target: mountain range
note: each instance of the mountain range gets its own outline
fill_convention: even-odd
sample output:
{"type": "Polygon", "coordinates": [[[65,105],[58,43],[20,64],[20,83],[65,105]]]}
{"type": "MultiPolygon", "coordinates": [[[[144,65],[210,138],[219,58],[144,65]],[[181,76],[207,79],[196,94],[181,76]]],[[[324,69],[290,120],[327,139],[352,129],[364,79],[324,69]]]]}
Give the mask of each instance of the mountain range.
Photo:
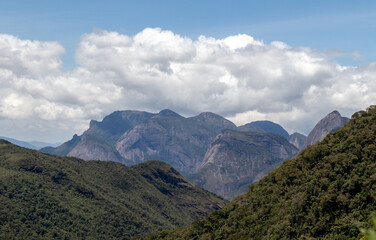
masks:
{"type": "Polygon", "coordinates": [[[341,128],[348,120],[335,111],[329,114],[318,123],[307,138],[299,133],[286,135],[280,125],[267,121],[262,121],[237,127],[231,122],[216,114],[207,112],[194,117],[186,118],[170,110],[164,110],[156,114],[138,111],[117,111],[100,121],[91,121],[90,128],[80,136],[76,135],[69,141],[55,148],[49,147],[42,150],[50,154],[45,154],[15,146],[6,141],[0,140],[0,197],[2,204],[0,208],[0,238],[31,238],[46,239],[66,237],[71,238],[87,238],[126,239],[145,236],[156,231],[184,226],[217,210],[206,218],[194,222],[191,226],[150,236],[149,239],[250,239],[286,239],[317,238],[338,239],[359,236],[357,221],[367,227],[368,222],[366,216],[376,204],[370,196],[374,194],[372,188],[373,175],[372,168],[374,133],[372,122],[376,119],[376,107],[354,114],[349,124],[341,128]],[[193,183],[205,187],[208,191],[196,187],[167,163],[175,164],[193,183]],[[222,208],[227,201],[209,192],[209,191],[230,199],[247,192],[222,208]],[[73,157],[60,157],[51,155],[76,155],[87,160],[94,158],[102,161],[86,161],[73,157]],[[321,137],[329,133],[327,137],[319,143],[321,137]],[[288,161],[302,151],[297,158],[288,161]],[[364,203],[369,203],[371,207],[364,207],[364,203]]]}
{"type": "Polygon", "coordinates": [[[32,141],[28,142],[19,140],[17,139],[1,136],[0,135],[0,139],[2,139],[10,142],[16,145],[27,148],[36,150],[50,146],[51,147],[56,147],[60,145],[62,144],[60,143],[52,143],[54,144],[44,142],[36,141],[32,141]]]}
{"type": "Polygon", "coordinates": [[[191,223],[195,219],[204,217],[214,210],[219,209],[227,202],[223,199],[191,184],[173,168],[165,163],[158,161],[149,161],[129,167],[119,163],[100,161],[86,161],[71,157],[60,157],[43,154],[36,151],[19,147],[0,139],[0,239],[129,239],[136,236],[141,237],[156,231],[184,226],[191,223]]]}
{"type": "Polygon", "coordinates": [[[241,240],[247,239],[365,239],[359,229],[365,229],[372,226],[372,220],[371,213],[375,211],[376,205],[376,106],[371,106],[366,111],[356,112],[345,126],[334,132],[329,134],[320,142],[306,148],[295,158],[284,162],[280,167],[274,170],[256,184],[252,185],[245,194],[236,198],[220,210],[214,212],[206,218],[196,221],[190,226],[172,231],[165,231],[148,237],[149,240],[166,239],[231,239],[241,240]]]}
{"type": "Polygon", "coordinates": [[[170,110],[165,109],[156,114],[139,111],[117,111],[107,116],[100,122],[91,120],[89,129],[80,136],[76,135],[69,141],[55,148],[49,147],[39,150],[42,152],[62,156],[72,156],[87,160],[99,160],[120,162],[129,166],[149,160],[161,160],[171,165],[191,181],[197,185],[229,199],[246,191],[248,185],[257,181],[284,161],[293,157],[304,147],[322,139],[327,133],[339,128],[346,122],[337,112],[333,112],[320,121],[314,129],[315,134],[311,133],[309,139],[298,133],[289,135],[283,127],[270,121],[256,121],[238,127],[230,121],[214,113],[205,112],[193,117],[184,117],[170,110]]]}

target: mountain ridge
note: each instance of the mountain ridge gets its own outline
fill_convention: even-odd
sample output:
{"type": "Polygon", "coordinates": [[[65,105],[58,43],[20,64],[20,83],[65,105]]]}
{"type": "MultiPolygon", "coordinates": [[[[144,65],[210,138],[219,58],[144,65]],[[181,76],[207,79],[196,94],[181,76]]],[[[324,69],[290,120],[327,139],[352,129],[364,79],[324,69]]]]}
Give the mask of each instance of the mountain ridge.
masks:
{"type": "Polygon", "coordinates": [[[0,239],[56,239],[60,238],[83,239],[128,239],[163,229],[186,225],[195,219],[203,217],[213,210],[221,208],[226,201],[205,190],[194,186],[190,183],[168,164],[158,161],[150,161],[132,167],[128,167],[120,163],[99,161],[86,161],[77,158],[52,156],[16,146],[4,140],[0,140],[0,213],[0,239]]]}

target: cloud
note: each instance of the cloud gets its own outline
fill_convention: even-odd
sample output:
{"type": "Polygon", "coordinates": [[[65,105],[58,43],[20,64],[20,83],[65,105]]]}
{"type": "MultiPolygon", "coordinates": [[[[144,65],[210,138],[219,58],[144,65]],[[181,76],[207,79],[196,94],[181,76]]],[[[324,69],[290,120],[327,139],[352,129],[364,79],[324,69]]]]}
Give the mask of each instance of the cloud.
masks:
{"type": "Polygon", "coordinates": [[[274,42],[269,45],[243,34],[220,39],[209,38],[202,36],[195,41],[161,29],[146,29],[131,38],[117,33],[102,31],[84,35],[78,49],[76,59],[81,66],[93,73],[101,73],[103,79],[120,87],[123,92],[124,102],[132,103],[133,107],[139,108],[146,105],[156,109],[171,107],[187,113],[195,113],[199,111],[215,111],[222,114],[229,115],[256,108],[262,111],[278,111],[291,108],[294,101],[298,101],[304,95],[302,89],[306,89],[312,85],[321,85],[323,79],[333,75],[336,64],[328,61],[322,53],[306,48],[292,48],[281,42],[274,42]]]}
{"type": "Polygon", "coordinates": [[[46,42],[23,40],[13,36],[5,34],[0,34],[0,69],[7,69],[19,75],[28,75],[35,76],[56,73],[62,65],[60,57],[65,51],[63,47],[56,42],[46,42]]]}
{"type": "Polygon", "coordinates": [[[59,128],[71,126],[72,131],[87,127],[81,123],[94,119],[101,119],[112,111],[126,109],[141,109],[155,112],[165,108],[170,108],[184,115],[192,115],[205,111],[212,111],[230,118],[239,125],[262,118],[278,122],[290,130],[307,133],[320,118],[335,109],[345,114],[349,114],[374,103],[376,63],[372,63],[361,67],[352,67],[342,66],[335,62],[328,53],[305,47],[294,47],[282,42],[265,43],[245,34],[236,35],[221,39],[202,36],[195,40],[157,28],[147,28],[132,37],[115,32],[98,30],[82,36],[75,56],[78,67],[70,72],[61,72],[61,56],[64,52],[64,48],[56,42],[44,42],[24,40],[8,35],[0,35],[0,118],[24,121],[31,118],[43,121],[58,121],[54,126],[59,128]]]}

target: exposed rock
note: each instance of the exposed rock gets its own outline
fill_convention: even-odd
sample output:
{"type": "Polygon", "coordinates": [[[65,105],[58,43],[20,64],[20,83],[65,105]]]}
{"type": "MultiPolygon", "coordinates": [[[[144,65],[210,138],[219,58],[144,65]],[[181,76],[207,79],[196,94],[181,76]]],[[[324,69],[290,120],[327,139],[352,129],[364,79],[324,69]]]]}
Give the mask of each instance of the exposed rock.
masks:
{"type": "Polygon", "coordinates": [[[309,134],[304,144],[301,149],[302,150],[306,148],[311,145],[313,145],[318,142],[323,140],[327,134],[337,131],[337,130],[345,125],[349,120],[348,118],[344,117],[342,117],[338,111],[333,111],[318,122],[311,132],[309,134]]]}
{"type": "Polygon", "coordinates": [[[111,146],[104,141],[88,134],[82,136],[80,142],[66,155],[80,158],[86,160],[93,160],[112,161],[126,163],[127,161],[117,152],[115,148],[111,146]]]}
{"type": "Polygon", "coordinates": [[[255,121],[250,123],[249,123],[239,127],[238,128],[239,131],[246,131],[261,132],[265,132],[278,134],[286,138],[287,140],[289,137],[289,135],[287,131],[281,126],[280,125],[270,121],[255,121]]]}
{"type": "Polygon", "coordinates": [[[220,132],[225,129],[231,129],[236,130],[237,128],[235,124],[219,115],[209,112],[204,112],[196,116],[189,119],[191,119],[196,121],[201,122],[206,125],[210,126],[213,130],[220,132]]]}
{"type": "Polygon", "coordinates": [[[72,138],[72,139],[66,142],[55,148],[53,147],[46,147],[39,150],[40,152],[44,153],[51,154],[59,156],[67,156],[68,153],[80,142],[81,138],[81,136],[78,136],[76,133],[72,138]]]}
{"type": "Polygon", "coordinates": [[[128,110],[124,111],[117,111],[107,116],[100,122],[93,120],[90,122],[90,126],[88,130],[84,132],[83,136],[84,135],[88,134],[97,138],[101,139],[113,147],[121,135],[126,131],[132,128],[145,120],[150,118],[156,115],[151,113],[140,111],[128,110]]]}
{"type": "Polygon", "coordinates": [[[123,158],[132,160],[131,164],[134,164],[153,159],[156,160],[161,160],[168,163],[185,175],[194,171],[201,162],[211,142],[219,132],[227,128],[237,128],[234,124],[220,116],[212,113],[203,113],[195,117],[185,118],[169,110],[163,110],[157,115],[136,126],[132,129],[124,133],[116,145],[116,148],[123,158]]]}
{"type": "Polygon", "coordinates": [[[225,130],[217,136],[206,153],[204,159],[195,174],[187,176],[193,183],[219,195],[225,197],[232,192],[241,187],[256,182],[269,172],[280,164],[285,160],[297,154],[298,149],[291,144],[283,137],[279,135],[270,133],[244,132],[229,130],[225,130]]]}
{"type": "MultiPolygon", "coordinates": [[[[71,140],[55,148],[51,147],[44,148],[40,150],[41,152],[61,156],[68,156],[81,157],[86,160],[98,159],[105,160],[114,160],[118,158],[114,155],[120,155],[115,153],[114,154],[110,153],[110,146],[116,151],[114,147],[120,136],[126,131],[132,128],[136,125],[155,115],[155,114],[139,111],[134,111],[128,110],[126,111],[117,111],[107,116],[100,122],[93,120],[90,123],[90,127],[80,136],[74,135],[71,140]],[[95,152],[90,150],[90,146],[96,146],[95,152]],[[104,159],[105,156],[109,156],[112,155],[111,159],[104,159]],[[81,139],[85,137],[86,135],[85,142],[81,143],[81,139]],[[105,142],[107,146],[103,147],[105,142]],[[86,142],[90,139],[90,143],[86,142]],[[104,153],[99,151],[104,150],[104,153]]],[[[121,156],[120,159],[124,159],[121,156]]]]}
{"type": "Polygon", "coordinates": [[[307,138],[308,137],[304,135],[297,132],[293,133],[293,134],[289,136],[288,141],[292,144],[299,149],[301,149],[301,148],[304,144],[307,138]]]}

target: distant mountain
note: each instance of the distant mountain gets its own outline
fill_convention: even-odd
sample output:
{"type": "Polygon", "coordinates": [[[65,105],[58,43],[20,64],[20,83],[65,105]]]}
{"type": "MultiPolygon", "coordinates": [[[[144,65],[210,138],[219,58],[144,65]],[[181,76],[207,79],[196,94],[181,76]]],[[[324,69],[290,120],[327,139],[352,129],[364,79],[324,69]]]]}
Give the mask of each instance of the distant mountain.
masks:
{"type": "Polygon", "coordinates": [[[318,122],[311,132],[309,134],[304,144],[301,149],[302,150],[306,148],[311,145],[313,145],[318,142],[323,140],[325,136],[329,133],[337,131],[337,130],[345,125],[349,120],[348,118],[344,117],[342,117],[338,111],[333,111],[318,122]]]}
{"type": "Polygon", "coordinates": [[[36,149],[39,149],[50,146],[51,147],[56,147],[62,144],[58,142],[56,143],[49,143],[37,141],[32,141],[28,143],[32,144],[31,145],[35,146],[36,149]]]}
{"type": "Polygon", "coordinates": [[[33,149],[37,149],[36,146],[35,146],[28,142],[22,141],[16,139],[0,136],[0,139],[2,139],[10,142],[16,145],[26,148],[33,149]]]}
{"type": "Polygon", "coordinates": [[[40,152],[54,155],[61,156],[67,156],[72,149],[80,142],[81,138],[81,136],[79,136],[76,134],[75,134],[72,139],[64,143],[57,147],[45,147],[39,150],[40,152]]]}
{"type": "MultiPolygon", "coordinates": [[[[276,167],[280,165],[284,160],[289,159],[298,153],[298,149],[288,142],[285,138],[280,135],[271,133],[246,132],[242,132],[231,130],[225,130],[216,137],[210,146],[205,155],[204,159],[195,174],[187,176],[191,182],[223,197],[232,198],[231,193],[244,186],[248,186],[253,183],[259,180],[276,167]]],[[[244,187],[244,192],[239,191],[234,195],[238,195],[245,192],[248,187],[244,187]]]]}
{"type": "Polygon", "coordinates": [[[170,240],[189,239],[256,239],[345,239],[354,240],[363,238],[360,229],[366,229],[373,226],[371,214],[376,210],[376,169],[375,165],[376,153],[376,106],[372,106],[366,111],[362,111],[354,114],[350,122],[336,132],[329,134],[320,142],[302,151],[297,158],[285,162],[257,183],[251,186],[246,194],[235,199],[220,210],[212,213],[206,218],[196,221],[190,226],[172,231],[166,231],[146,238],[155,240],[160,239],[170,240]]]}
{"type": "Polygon", "coordinates": [[[297,132],[293,133],[293,134],[289,136],[288,141],[292,144],[298,149],[301,149],[305,142],[307,138],[308,137],[304,135],[297,132]]]}
{"type": "Polygon", "coordinates": [[[238,127],[238,130],[241,131],[250,132],[248,131],[257,132],[265,132],[278,134],[286,138],[287,140],[289,137],[289,135],[287,131],[281,126],[280,125],[270,121],[255,121],[250,123],[249,123],[242,126],[238,127]]]}
{"type": "Polygon", "coordinates": [[[125,111],[117,111],[107,116],[100,122],[93,120],[90,122],[90,126],[88,130],[84,132],[83,136],[87,134],[93,136],[94,136],[102,140],[111,146],[114,146],[124,132],[131,129],[138,124],[142,123],[145,120],[155,116],[155,114],[150,113],[142,111],[127,110],[125,111]]]}
{"type": "Polygon", "coordinates": [[[94,160],[115,161],[123,163],[127,165],[131,165],[143,162],[147,160],[161,160],[170,164],[180,172],[186,175],[193,172],[201,162],[209,145],[218,133],[225,129],[236,129],[235,125],[227,119],[213,113],[205,112],[194,117],[186,118],[170,110],[166,109],[161,111],[157,114],[138,111],[117,111],[105,117],[102,122],[91,121],[89,129],[80,136],[75,135],[71,140],[55,148],[44,148],[39,151],[53,155],[78,157],[87,160],[94,160]]]}
{"type": "Polygon", "coordinates": [[[262,128],[255,126],[250,125],[250,123],[243,125],[238,127],[237,129],[238,131],[247,132],[267,132],[262,129],[262,128]]]}
{"type": "Polygon", "coordinates": [[[36,141],[26,142],[28,141],[23,141],[11,138],[0,136],[0,139],[6,140],[16,145],[27,148],[31,149],[35,149],[36,150],[45,147],[49,146],[56,147],[56,146],[62,144],[60,143],[56,143],[52,144],[43,142],[36,141]]]}
{"type": "Polygon", "coordinates": [[[125,111],[117,111],[107,116],[100,122],[93,120],[90,123],[90,127],[80,136],[76,135],[69,141],[55,148],[49,147],[40,149],[41,152],[61,156],[72,156],[79,157],[85,160],[110,160],[124,162],[126,161],[116,153],[115,145],[121,135],[126,131],[145,120],[155,115],[153,114],[140,111],[134,111],[129,110],[125,111]],[[91,154],[91,148],[97,149],[91,154]],[[110,159],[104,158],[111,155],[110,159]],[[99,151],[103,150],[103,152],[99,151]]]}
{"type": "Polygon", "coordinates": [[[204,217],[214,210],[221,208],[226,201],[206,191],[191,184],[169,165],[159,161],[150,161],[131,167],[127,167],[120,163],[97,161],[84,161],[76,158],[51,156],[16,146],[4,140],[0,140],[0,239],[129,239],[136,236],[141,237],[156,231],[184,226],[190,223],[195,219],[204,217]]]}
{"type": "Polygon", "coordinates": [[[203,113],[195,117],[185,118],[170,110],[163,110],[158,114],[144,121],[122,135],[116,145],[116,149],[124,159],[130,159],[129,165],[139,163],[151,159],[162,160],[171,165],[184,175],[191,173],[196,169],[201,162],[210,144],[218,133],[225,129],[237,129],[233,123],[214,113],[203,113]]]}

